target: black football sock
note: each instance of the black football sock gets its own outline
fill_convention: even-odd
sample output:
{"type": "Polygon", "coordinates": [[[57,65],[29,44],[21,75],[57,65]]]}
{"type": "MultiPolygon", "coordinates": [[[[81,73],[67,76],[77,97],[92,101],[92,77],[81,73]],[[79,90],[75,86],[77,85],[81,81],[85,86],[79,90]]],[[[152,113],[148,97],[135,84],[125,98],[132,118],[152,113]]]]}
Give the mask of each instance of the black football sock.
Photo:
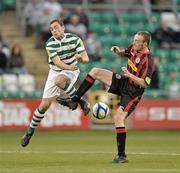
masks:
{"type": "Polygon", "coordinates": [[[125,127],[116,127],[117,138],[116,136],[117,143],[118,155],[121,156],[126,156],[125,151],[126,136],[127,131],[126,131],[125,127]]]}
{"type": "Polygon", "coordinates": [[[93,84],[94,84],[95,80],[93,77],[88,74],[78,89],[75,93],[75,96],[73,97],[72,98],[73,101],[78,102],[79,102],[79,101],[84,94],[90,89],[93,84]]]}

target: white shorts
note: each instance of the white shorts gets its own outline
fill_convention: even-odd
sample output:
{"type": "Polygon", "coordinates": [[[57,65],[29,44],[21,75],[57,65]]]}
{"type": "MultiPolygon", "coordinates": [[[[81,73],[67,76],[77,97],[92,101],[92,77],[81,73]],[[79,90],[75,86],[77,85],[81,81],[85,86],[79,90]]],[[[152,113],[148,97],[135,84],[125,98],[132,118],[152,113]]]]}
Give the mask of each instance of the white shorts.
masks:
{"type": "Polygon", "coordinates": [[[65,70],[58,72],[59,71],[55,71],[51,69],[50,68],[47,80],[45,86],[43,94],[43,97],[41,98],[49,98],[57,96],[61,95],[60,94],[60,88],[55,85],[55,81],[56,77],[60,75],[64,75],[68,77],[71,81],[70,84],[73,85],[74,85],[74,84],[77,80],[80,72],[79,70],[73,71],[65,70]]]}

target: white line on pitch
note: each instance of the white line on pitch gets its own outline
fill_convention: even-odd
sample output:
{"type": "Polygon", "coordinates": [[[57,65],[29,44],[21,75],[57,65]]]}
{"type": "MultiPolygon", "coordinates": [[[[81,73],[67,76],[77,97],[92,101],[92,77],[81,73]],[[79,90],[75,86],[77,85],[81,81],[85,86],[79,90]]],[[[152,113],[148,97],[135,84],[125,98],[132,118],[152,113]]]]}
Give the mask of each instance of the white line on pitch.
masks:
{"type": "MultiPolygon", "coordinates": [[[[31,153],[38,154],[54,153],[57,154],[111,154],[114,152],[100,151],[96,152],[92,151],[77,151],[79,152],[73,151],[66,151],[62,150],[61,152],[61,150],[57,151],[40,151],[34,150],[28,151],[30,150],[25,150],[21,149],[23,150],[0,150],[0,153],[12,154],[14,153],[27,154],[31,153]]],[[[127,152],[127,154],[138,155],[156,155],[160,156],[158,155],[169,156],[180,156],[180,153],[174,153],[158,152],[153,152],[155,153],[151,152],[127,152]]]]}

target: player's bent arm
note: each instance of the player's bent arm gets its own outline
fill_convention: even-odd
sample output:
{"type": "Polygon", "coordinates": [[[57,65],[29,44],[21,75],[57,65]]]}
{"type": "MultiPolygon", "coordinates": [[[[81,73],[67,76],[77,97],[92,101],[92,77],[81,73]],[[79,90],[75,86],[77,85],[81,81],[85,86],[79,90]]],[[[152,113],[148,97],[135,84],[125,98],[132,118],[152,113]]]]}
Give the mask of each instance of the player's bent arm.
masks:
{"type": "Polygon", "coordinates": [[[124,74],[124,76],[129,78],[133,81],[135,81],[133,82],[140,86],[144,88],[147,88],[147,84],[144,79],[138,77],[129,72],[126,67],[123,67],[121,68],[124,74]]]}
{"type": "Polygon", "coordinates": [[[135,82],[133,83],[135,83],[140,86],[144,88],[147,88],[147,85],[144,79],[138,77],[130,73],[129,78],[133,79],[131,80],[135,82]]]}
{"type": "Polygon", "coordinates": [[[76,54],[75,56],[78,62],[84,63],[88,63],[89,62],[89,58],[86,51],[83,52],[79,54],[76,54]]]}
{"type": "Polygon", "coordinates": [[[121,50],[118,46],[114,46],[111,48],[111,52],[112,51],[117,54],[117,55],[121,57],[125,57],[125,50],[121,50]]]}
{"type": "Polygon", "coordinates": [[[71,65],[66,64],[60,60],[59,56],[55,56],[52,60],[55,65],[60,68],[64,70],[77,70],[78,69],[76,65],[73,64],[71,65]]]}

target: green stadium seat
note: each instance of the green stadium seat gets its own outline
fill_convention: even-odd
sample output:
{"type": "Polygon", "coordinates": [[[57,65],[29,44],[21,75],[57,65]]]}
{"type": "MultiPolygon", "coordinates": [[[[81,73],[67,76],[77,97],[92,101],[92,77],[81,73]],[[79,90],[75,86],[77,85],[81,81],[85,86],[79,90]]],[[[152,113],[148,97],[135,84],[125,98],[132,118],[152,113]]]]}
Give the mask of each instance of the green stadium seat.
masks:
{"type": "Polygon", "coordinates": [[[171,61],[177,62],[178,60],[180,63],[180,50],[176,49],[172,50],[171,49],[170,56],[171,61]]]}
{"type": "Polygon", "coordinates": [[[154,23],[150,23],[146,25],[147,27],[147,29],[145,29],[152,33],[157,29],[160,27],[160,23],[158,23],[152,22],[154,23]]]}
{"type": "Polygon", "coordinates": [[[166,91],[165,90],[157,89],[147,89],[144,93],[143,98],[156,98],[154,99],[159,98],[167,98],[168,96],[166,91]]]}
{"type": "Polygon", "coordinates": [[[104,61],[109,63],[110,62],[112,61],[112,57],[116,56],[115,55],[111,50],[110,52],[110,47],[106,47],[108,48],[104,48],[103,51],[103,59],[106,59],[104,61]]]}
{"type": "Polygon", "coordinates": [[[125,48],[126,47],[130,44],[128,38],[114,37],[113,39],[113,43],[112,41],[113,45],[117,45],[117,46],[125,48]]]}
{"type": "Polygon", "coordinates": [[[127,24],[121,24],[119,27],[120,33],[123,34],[128,35],[129,31],[129,30],[131,26],[127,24]]]}
{"type": "Polygon", "coordinates": [[[119,18],[120,16],[124,22],[129,22],[127,23],[132,22],[136,23],[139,22],[143,22],[147,21],[147,19],[146,15],[142,12],[125,12],[121,14],[119,14],[119,18]]]}
{"type": "Polygon", "coordinates": [[[99,32],[100,24],[98,23],[93,23],[89,26],[89,30],[94,32],[97,33],[99,32]]]}
{"type": "Polygon", "coordinates": [[[105,12],[105,14],[104,12],[102,16],[101,14],[101,21],[102,23],[106,23],[110,22],[112,24],[113,23],[117,23],[116,15],[114,13],[110,12],[105,12]]]}
{"type": "Polygon", "coordinates": [[[105,34],[103,37],[102,35],[99,39],[99,40],[101,43],[103,47],[109,47],[109,49],[112,44],[113,37],[110,35],[106,36],[105,34]]]}
{"type": "Polygon", "coordinates": [[[157,12],[153,12],[151,15],[151,21],[154,23],[160,23],[160,17],[161,19],[160,14],[160,13],[157,12]]]}
{"type": "Polygon", "coordinates": [[[167,49],[162,49],[160,48],[156,50],[155,55],[156,57],[157,55],[157,57],[160,61],[160,62],[164,60],[167,61],[170,61],[170,57],[169,50],[167,49]],[[166,59],[167,60],[165,60],[165,59],[166,59]]]}
{"type": "Polygon", "coordinates": [[[180,0],[176,0],[176,2],[179,6],[180,4],[180,0]]]}
{"type": "Polygon", "coordinates": [[[16,7],[16,0],[1,0],[0,4],[0,7],[2,5],[2,7],[1,7],[0,8],[0,10],[3,6],[4,9],[15,9],[16,7]]]}
{"type": "Polygon", "coordinates": [[[0,11],[1,13],[4,9],[4,2],[2,1],[0,1],[0,11]]]}
{"type": "Polygon", "coordinates": [[[121,26],[117,24],[116,25],[112,24],[111,27],[111,31],[112,35],[117,36],[118,36],[122,33],[121,32],[120,28],[121,26]]]}
{"type": "Polygon", "coordinates": [[[90,11],[88,14],[88,16],[91,22],[99,22],[101,19],[101,13],[97,12],[90,11]]]}

